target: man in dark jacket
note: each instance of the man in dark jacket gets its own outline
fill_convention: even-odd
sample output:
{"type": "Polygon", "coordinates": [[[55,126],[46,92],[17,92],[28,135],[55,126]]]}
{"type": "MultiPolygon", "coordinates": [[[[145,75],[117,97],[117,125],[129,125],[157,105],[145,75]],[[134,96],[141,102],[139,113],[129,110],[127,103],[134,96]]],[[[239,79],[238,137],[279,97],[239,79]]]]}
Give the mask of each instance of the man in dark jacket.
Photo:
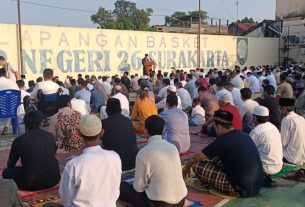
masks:
{"type": "Polygon", "coordinates": [[[259,100],[259,105],[266,107],[269,111],[270,122],[274,125],[279,129],[280,129],[281,123],[282,118],[280,112],[280,107],[275,97],[274,98],[275,89],[272,85],[268,85],[264,87],[264,100],[263,98],[260,102],[259,100]]]}
{"type": "Polygon", "coordinates": [[[132,169],[135,167],[135,160],[138,150],[136,140],[136,135],[134,130],[130,119],[121,114],[121,110],[120,101],[114,98],[110,98],[107,103],[106,111],[108,115],[107,119],[102,120],[102,125],[104,130],[104,134],[102,140],[102,148],[108,150],[112,150],[119,154],[122,162],[122,171],[132,169]]]}

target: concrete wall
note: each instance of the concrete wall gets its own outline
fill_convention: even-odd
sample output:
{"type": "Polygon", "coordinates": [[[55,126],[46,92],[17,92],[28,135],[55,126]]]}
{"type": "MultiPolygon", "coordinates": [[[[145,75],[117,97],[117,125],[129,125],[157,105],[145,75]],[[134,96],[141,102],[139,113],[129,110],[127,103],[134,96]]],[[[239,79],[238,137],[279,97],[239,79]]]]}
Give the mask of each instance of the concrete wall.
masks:
{"type": "MultiPolygon", "coordinates": [[[[21,73],[27,75],[31,80],[41,75],[43,70],[47,67],[54,69],[55,74],[63,78],[67,75],[75,76],[79,73],[88,74],[103,75],[122,74],[122,71],[129,70],[132,74],[137,73],[142,74],[142,69],[141,60],[146,52],[155,60],[157,65],[155,69],[165,71],[173,67],[186,70],[193,69],[197,66],[196,59],[197,39],[197,35],[193,34],[166,33],[158,32],[123,31],[57,27],[36,26],[23,25],[22,30],[24,66],[21,73]]],[[[232,68],[236,65],[246,66],[268,64],[277,64],[278,60],[278,39],[268,38],[249,38],[229,36],[205,35],[201,35],[201,68],[232,68]]],[[[13,66],[20,68],[17,41],[16,25],[10,24],[0,24],[0,54],[4,54],[13,66]]]]}
{"type": "Polygon", "coordinates": [[[305,15],[305,0],[276,0],[276,17],[281,19],[289,17],[300,16],[305,15]]]}

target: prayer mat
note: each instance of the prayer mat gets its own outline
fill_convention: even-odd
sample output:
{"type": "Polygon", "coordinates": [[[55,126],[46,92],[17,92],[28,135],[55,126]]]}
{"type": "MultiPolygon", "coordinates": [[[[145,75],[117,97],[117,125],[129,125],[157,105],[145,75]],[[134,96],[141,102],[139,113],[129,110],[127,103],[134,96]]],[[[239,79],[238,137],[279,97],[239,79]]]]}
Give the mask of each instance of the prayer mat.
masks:
{"type": "Polygon", "coordinates": [[[279,173],[272,175],[271,176],[272,180],[273,179],[279,178],[285,175],[291,171],[295,170],[297,168],[296,166],[284,163],[282,169],[279,173]]]}
{"type": "MultiPolygon", "coordinates": [[[[199,201],[197,201],[191,198],[187,197],[185,200],[185,202],[184,207],[198,207],[202,206],[202,203],[199,201]]],[[[128,176],[127,176],[122,179],[122,181],[124,181],[128,183],[129,185],[133,185],[134,180],[134,176],[132,175],[128,176]]]]}
{"type": "Polygon", "coordinates": [[[28,193],[28,195],[26,195],[23,197],[21,197],[23,207],[42,207],[44,204],[49,203],[61,203],[61,201],[58,190],[58,186],[57,188],[54,188],[43,191],[45,192],[40,191],[39,193],[37,192],[32,192],[33,194],[28,193]]]}

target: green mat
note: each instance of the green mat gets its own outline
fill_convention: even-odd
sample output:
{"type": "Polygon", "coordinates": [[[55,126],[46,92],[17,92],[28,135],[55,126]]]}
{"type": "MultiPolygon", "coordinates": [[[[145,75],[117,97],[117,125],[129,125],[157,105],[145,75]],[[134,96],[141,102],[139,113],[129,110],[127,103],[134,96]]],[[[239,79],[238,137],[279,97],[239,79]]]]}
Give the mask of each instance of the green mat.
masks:
{"type": "Polygon", "coordinates": [[[284,164],[283,163],[283,167],[282,170],[278,173],[271,176],[272,180],[273,179],[279,178],[291,171],[296,169],[297,167],[292,165],[284,164]]]}

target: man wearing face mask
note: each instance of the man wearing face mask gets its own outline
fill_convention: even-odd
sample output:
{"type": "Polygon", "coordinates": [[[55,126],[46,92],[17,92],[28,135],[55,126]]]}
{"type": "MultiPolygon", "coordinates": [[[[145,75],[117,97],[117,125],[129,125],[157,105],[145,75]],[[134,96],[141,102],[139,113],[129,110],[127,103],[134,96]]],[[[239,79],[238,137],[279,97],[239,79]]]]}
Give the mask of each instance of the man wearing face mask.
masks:
{"type": "Polygon", "coordinates": [[[187,177],[190,173],[191,168],[202,184],[215,189],[227,195],[242,197],[251,197],[257,195],[264,181],[264,172],[257,148],[251,138],[247,135],[233,128],[233,115],[229,112],[219,110],[214,113],[214,119],[216,130],[218,137],[215,141],[194,156],[186,165],[183,170],[184,177],[187,177]]]}

